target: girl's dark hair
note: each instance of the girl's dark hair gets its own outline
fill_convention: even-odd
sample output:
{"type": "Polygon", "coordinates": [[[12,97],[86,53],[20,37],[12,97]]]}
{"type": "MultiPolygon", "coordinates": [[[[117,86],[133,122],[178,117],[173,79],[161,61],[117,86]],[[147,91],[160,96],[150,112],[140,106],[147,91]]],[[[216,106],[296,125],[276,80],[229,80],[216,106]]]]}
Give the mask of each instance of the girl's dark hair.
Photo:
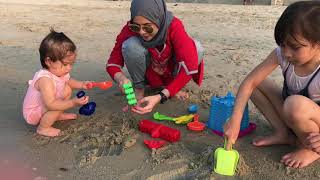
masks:
{"type": "Polygon", "coordinates": [[[281,46],[285,43],[293,44],[292,43],[287,41],[293,40],[302,45],[297,39],[298,36],[302,37],[307,40],[313,44],[320,44],[320,1],[299,1],[288,6],[282,14],[279,19],[275,27],[274,35],[276,43],[281,46]]]}
{"type": "Polygon", "coordinates": [[[57,62],[55,61],[61,60],[67,56],[68,52],[74,52],[76,51],[76,47],[74,43],[63,33],[61,32],[59,33],[51,29],[50,32],[42,41],[39,48],[40,57],[40,61],[43,68],[48,68],[45,62],[46,58],[50,58],[50,61],[57,62]]]}

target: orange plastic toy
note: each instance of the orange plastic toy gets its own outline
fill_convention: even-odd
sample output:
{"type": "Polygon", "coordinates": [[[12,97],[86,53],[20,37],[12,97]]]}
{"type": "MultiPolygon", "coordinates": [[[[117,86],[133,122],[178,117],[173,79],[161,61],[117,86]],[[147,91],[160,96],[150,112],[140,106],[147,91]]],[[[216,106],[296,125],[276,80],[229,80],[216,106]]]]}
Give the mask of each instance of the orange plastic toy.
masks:
{"type": "Polygon", "coordinates": [[[92,89],[94,87],[98,87],[103,90],[105,90],[111,87],[112,87],[112,82],[110,81],[107,81],[103,82],[91,82],[87,84],[87,88],[90,89],[92,89]]]}
{"type": "Polygon", "coordinates": [[[199,114],[194,114],[194,118],[193,122],[188,123],[187,126],[190,130],[195,131],[201,131],[205,129],[205,124],[200,122],[199,121],[199,114]]]}

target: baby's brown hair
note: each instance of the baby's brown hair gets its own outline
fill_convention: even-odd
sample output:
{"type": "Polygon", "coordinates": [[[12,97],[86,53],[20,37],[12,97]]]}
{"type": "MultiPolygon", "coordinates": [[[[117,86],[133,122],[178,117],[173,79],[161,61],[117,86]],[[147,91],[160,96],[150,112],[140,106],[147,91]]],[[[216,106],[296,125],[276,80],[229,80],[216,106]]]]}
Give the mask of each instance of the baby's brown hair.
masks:
{"type": "Polygon", "coordinates": [[[49,57],[50,61],[55,62],[62,59],[67,56],[68,52],[70,52],[75,53],[76,49],[75,45],[70,38],[68,38],[63,32],[57,33],[54,29],[50,29],[50,32],[42,41],[39,48],[40,57],[40,61],[43,68],[48,69],[47,64],[46,66],[45,60],[49,57]]]}

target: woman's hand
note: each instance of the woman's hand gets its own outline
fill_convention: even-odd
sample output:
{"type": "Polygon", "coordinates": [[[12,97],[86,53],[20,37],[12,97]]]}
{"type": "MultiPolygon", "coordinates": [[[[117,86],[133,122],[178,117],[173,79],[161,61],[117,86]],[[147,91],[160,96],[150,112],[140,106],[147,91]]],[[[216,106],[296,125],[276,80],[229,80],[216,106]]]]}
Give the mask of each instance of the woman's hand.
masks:
{"type": "Polygon", "coordinates": [[[233,144],[235,144],[236,140],[237,140],[240,129],[240,126],[233,122],[231,118],[230,120],[227,121],[224,126],[224,133],[225,139],[226,137],[228,141],[227,142],[226,149],[229,150],[230,150],[233,144]]]}
{"type": "Polygon", "coordinates": [[[128,83],[131,81],[121,72],[119,72],[115,74],[114,79],[118,84],[119,86],[120,91],[123,93],[124,93],[123,85],[128,83]]]}
{"type": "Polygon", "coordinates": [[[305,141],[305,144],[308,148],[317,153],[320,154],[320,133],[310,133],[307,137],[305,141]]]}
{"type": "Polygon", "coordinates": [[[161,96],[157,94],[158,95],[148,96],[143,98],[139,100],[137,105],[136,106],[132,108],[132,111],[137,113],[140,114],[144,114],[152,111],[156,104],[158,104],[160,102],[161,96]]]}

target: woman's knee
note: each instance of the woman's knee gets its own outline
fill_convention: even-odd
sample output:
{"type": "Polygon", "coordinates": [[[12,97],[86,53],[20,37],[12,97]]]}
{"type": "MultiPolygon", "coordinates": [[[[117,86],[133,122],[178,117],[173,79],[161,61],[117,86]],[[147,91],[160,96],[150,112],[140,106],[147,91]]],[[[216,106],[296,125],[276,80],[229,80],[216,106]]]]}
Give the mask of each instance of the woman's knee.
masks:
{"type": "Polygon", "coordinates": [[[146,63],[141,61],[145,59],[146,59],[147,51],[147,49],[143,47],[138,37],[133,36],[126,40],[122,45],[122,54],[124,58],[124,62],[127,64],[134,65],[140,62],[139,64],[144,63],[146,63]]]}

